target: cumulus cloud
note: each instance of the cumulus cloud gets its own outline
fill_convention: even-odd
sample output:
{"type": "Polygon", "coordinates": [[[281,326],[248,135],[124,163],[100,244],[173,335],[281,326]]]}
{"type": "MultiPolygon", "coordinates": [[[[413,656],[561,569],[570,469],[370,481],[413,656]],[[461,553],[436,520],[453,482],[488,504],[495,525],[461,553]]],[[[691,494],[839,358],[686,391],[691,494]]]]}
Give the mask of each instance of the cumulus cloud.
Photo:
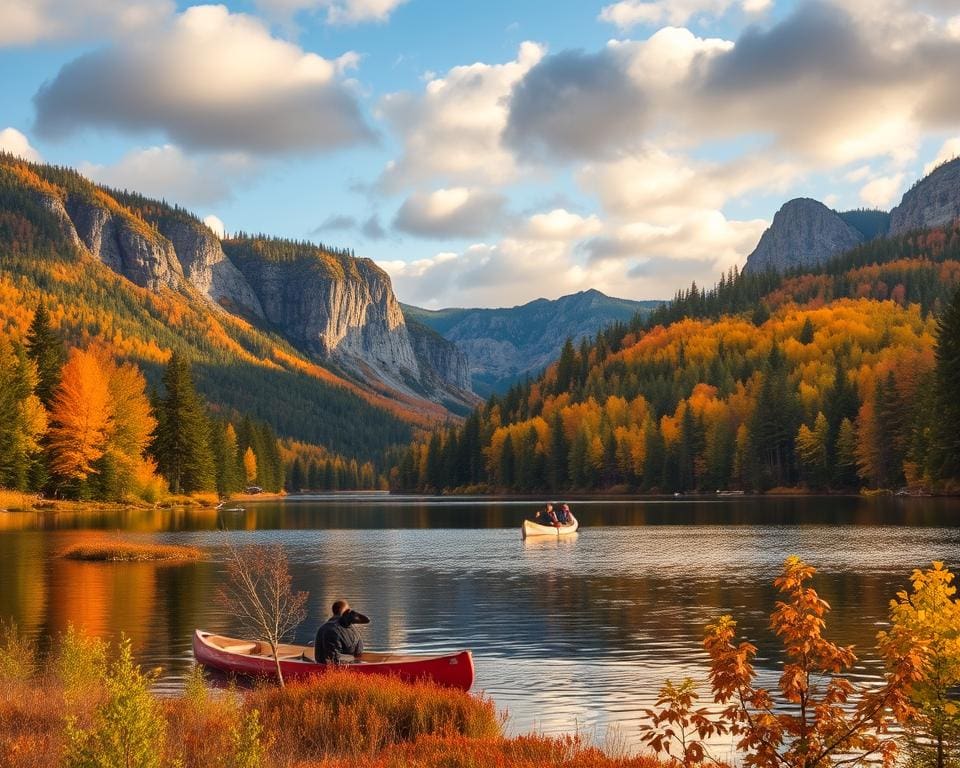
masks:
{"type": "Polygon", "coordinates": [[[553,156],[594,157],[608,155],[642,140],[645,126],[645,97],[641,90],[636,88],[622,59],[622,47],[611,46],[597,53],[566,51],[546,58],[531,70],[515,88],[511,97],[509,118],[504,134],[505,143],[529,159],[548,159],[553,156]]]}
{"type": "Polygon", "coordinates": [[[874,178],[863,186],[860,191],[860,199],[870,207],[884,209],[890,207],[902,191],[905,174],[900,172],[896,174],[874,178]]]}
{"type": "Polygon", "coordinates": [[[593,159],[614,156],[641,146],[649,134],[658,131],[664,116],[683,106],[683,91],[696,71],[711,59],[731,49],[734,43],[718,39],[696,37],[689,30],[667,27],[644,41],[612,41],[598,52],[566,51],[544,57],[515,86],[510,96],[508,121],[503,136],[504,142],[526,161],[593,159]]]}
{"type": "Polygon", "coordinates": [[[714,18],[724,15],[733,5],[748,13],[759,13],[768,9],[772,4],[772,0],[741,0],[737,3],[732,0],[623,0],[602,8],[599,19],[614,24],[621,29],[627,29],[639,25],[658,25],[664,23],[675,25],[684,25],[692,19],[701,17],[714,18]]]}
{"type": "Polygon", "coordinates": [[[37,112],[36,129],[41,137],[60,138],[84,127],[114,128],[125,131],[162,131],[178,144],[191,149],[242,151],[267,154],[330,149],[371,141],[374,136],[362,117],[355,97],[340,76],[344,67],[356,61],[352,54],[341,60],[329,60],[272,36],[262,22],[248,15],[230,13],[225,6],[195,6],[147,33],[83,55],[63,67],[53,81],[43,85],[34,98],[37,112]]]}
{"type": "Polygon", "coordinates": [[[0,3],[0,45],[28,45],[40,42],[83,39],[101,39],[111,36],[134,34],[166,19],[174,12],[175,4],[170,0],[14,0],[0,3]]]}
{"type": "Polygon", "coordinates": [[[403,4],[408,0],[256,0],[257,7],[269,16],[288,20],[301,11],[325,11],[327,24],[354,24],[366,22],[385,22],[397,7],[403,4]]]}
{"type": "Polygon", "coordinates": [[[578,179],[582,187],[598,197],[605,210],[616,216],[631,219],[639,216],[669,221],[679,212],[704,209],[719,209],[729,201],[758,189],[783,192],[804,174],[802,165],[764,153],[758,153],[723,163],[698,161],[648,145],[642,151],[613,162],[587,164],[579,171],[578,179]]]}
{"type": "Polygon", "coordinates": [[[216,215],[210,214],[203,218],[203,223],[213,231],[219,238],[224,239],[226,232],[224,222],[218,217],[216,215]]]}
{"type": "Polygon", "coordinates": [[[0,151],[9,153],[31,162],[41,162],[42,158],[40,154],[30,143],[27,137],[20,131],[12,127],[8,127],[0,131],[0,151]]]}
{"type": "Polygon", "coordinates": [[[503,195],[483,190],[458,187],[441,189],[428,193],[413,193],[403,203],[395,216],[394,227],[398,230],[423,237],[441,238],[446,237],[479,237],[496,230],[505,220],[505,199],[503,195]]]}
{"type": "Polygon", "coordinates": [[[167,145],[132,150],[114,164],[80,164],[79,171],[93,180],[114,188],[134,190],[150,197],[160,198],[183,205],[207,205],[231,198],[237,185],[256,171],[256,164],[244,155],[235,153],[188,155],[175,145],[167,145]]]}
{"type": "Polygon", "coordinates": [[[526,42],[520,46],[516,59],[504,64],[477,63],[452,68],[442,77],[436,77],[427,82],[422,93],[400,92],[389,94],[380,101],[379,113],[399,136],[403,148],[400,157],[388,165],[380,180],[380,187],[392,193],[412,184],[430,181],[445,183],[503,183],[515,177],[516,167],[512,153],[501,145],[501,135],[507,123],[509,95],[513,87],[543,56],[544,50],[534,43],[526,42]]]}
{"type": "Polygon", "coordinates": [[[536,240],[550,240],[573,241],[597,234],[602,230],[603,224],[595,214],[585,217],[558,207],[546,213],[535,214],[528,219],[523,228],[523,233],[526,237],[536,240]]]}
{"type": "Polygon", "coordinates": [[[747,27],[735,42],[697,38],[687,31],[667,27],[644,41],[613,41],[596,53],[565,51],[544,58],[514,87],[504,141],[528,161],[549,154],[552,159],[574,160],[634,151],[644,139],[689,146],[744,137],[803,159],[812,167],[834,167],[884,154],[900,165],[912,160],[923,132],[955,126],[960,119],[960,106],[953,95],[960,76],[960,38],[950,33],[946,24],[916,4],[887,0],[875,4],[860,0],[811,1],[798,4],[788,16],[772,25],[747,27]]]}

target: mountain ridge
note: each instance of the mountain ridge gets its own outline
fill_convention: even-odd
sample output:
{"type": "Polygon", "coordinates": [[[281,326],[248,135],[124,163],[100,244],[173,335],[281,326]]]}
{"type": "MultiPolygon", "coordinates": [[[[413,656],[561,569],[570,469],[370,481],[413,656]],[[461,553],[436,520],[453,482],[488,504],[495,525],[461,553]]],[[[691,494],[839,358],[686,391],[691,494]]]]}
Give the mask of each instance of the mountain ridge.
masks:
{"type": "Polygon", "coordinates": [[[433,310],[402,304],[405,315],[422,323],[460,347],[469,361],[472,387],[480,395],[501,392],[524,377],[537,374],[557,356],[568,337],[578,342],[612,323],[629,321],[638,313],[645,313],[660,305],[661,301],[636,301],[607,296],[594,288],[553,299],[539,298],[518,306],[497,308],[465,308],[455,307],[433,310]]]}

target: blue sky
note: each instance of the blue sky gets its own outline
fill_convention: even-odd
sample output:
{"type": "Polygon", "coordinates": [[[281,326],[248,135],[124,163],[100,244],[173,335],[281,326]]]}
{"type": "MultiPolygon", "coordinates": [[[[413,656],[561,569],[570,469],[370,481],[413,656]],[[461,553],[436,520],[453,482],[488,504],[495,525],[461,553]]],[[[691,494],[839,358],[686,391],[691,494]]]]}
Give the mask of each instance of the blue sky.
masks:
{"type": "Polygon", "coordinates": [[[891,207],[928,166],[960,151],[960,113],[950,105],[960,64],[960,4],[955,0],[800,0],[626,0],[602,2],[442,2],[438,0],[254,0],[207,7],[161,0],[32,0],[0,9],[0,145],[31,158],[79,168],[98,181],[164,198],[221,221],[228,231],[261,232],[346,246],[374,259],[391,274],[400,299],[427,306],[508,305],[592,287],[634,299],[667,297],[691,280],[710,285],[729,266],[742,263],[782,202],[797,195],[815,197],[836,208],[891,207]]]}

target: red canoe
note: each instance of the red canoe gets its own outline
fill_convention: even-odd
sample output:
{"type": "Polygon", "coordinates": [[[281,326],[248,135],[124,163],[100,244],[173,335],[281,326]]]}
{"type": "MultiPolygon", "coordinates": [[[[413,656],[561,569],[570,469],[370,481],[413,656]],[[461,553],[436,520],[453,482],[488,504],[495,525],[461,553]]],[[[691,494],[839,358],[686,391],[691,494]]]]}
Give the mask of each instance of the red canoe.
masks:
{"type": "MultiPolygon", "coordinates": [[[[313,659],[313,647],[285,644],[277,648],[284,679],[297,679],[321,674],[330,668],[343,669],[362,674],[392,675],[408,682],[428,680],[446,687],[469,690],[474,680],[474,669],[471,651],[463,651],[440,655],[420,655],[365,652],[360,660],[339,667],[317,664],[313,659]]],[[[275,663],[267,643],[248,641],[196,630],[193,639],[193,650],[196,661],[204,665],[226,672],[259,677],[271,677],[275,675],[275,663]]]]}

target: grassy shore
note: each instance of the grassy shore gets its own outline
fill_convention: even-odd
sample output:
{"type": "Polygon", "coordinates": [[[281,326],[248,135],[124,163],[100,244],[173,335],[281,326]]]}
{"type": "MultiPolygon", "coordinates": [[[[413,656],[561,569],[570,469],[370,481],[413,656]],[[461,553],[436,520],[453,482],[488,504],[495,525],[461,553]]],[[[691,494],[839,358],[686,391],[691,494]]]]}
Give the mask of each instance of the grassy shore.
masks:
{"type": "Polygon", "coordinates": [[[289,684],[284,690],[268,684],[249,692],[210,689],[199,672],[190,677],[182,697],[159,699],[149,691],[153,678],[133,664],[129,644],[111,650],[101,641],[71,630],[54,641],[55,654],[40,664],[29,642],[9,626],[0,629],[0,764],[6,768],[79,767],[121,764],[141,768],[334,768],[536,768],[662,768],[655,758],[605,754],[574,737],[558,738],[535,735],[509,738],[503,735],[503,718],[488,699],[423,683],[411,685],[389,678],[356,675],[335,670],[309,682],[289,684]]]}
{"type": "Polygon", "coordinates": [[[186,507],[214,508],[219,502],[216,493],[203,493],[192,495],[168,495],[160,501],[152,503],[130,499],[122,501],[47,499],[31,493],[0,489],[0,511],[13,512],[64,512],[68,513],[98,511],[98,512],[134,509],[144,509],[186,507]]]}
{"type": "Polygon", "coordinates": [[[118,539],[104,539],[95,541],[74,544],[61,551],[60,556],[67,559],[86,561],[107,561],[116,562],[139,561],[190,561],[204,558],[204,552],[198,548],[178,545],[144,544],[118,539]]]}

